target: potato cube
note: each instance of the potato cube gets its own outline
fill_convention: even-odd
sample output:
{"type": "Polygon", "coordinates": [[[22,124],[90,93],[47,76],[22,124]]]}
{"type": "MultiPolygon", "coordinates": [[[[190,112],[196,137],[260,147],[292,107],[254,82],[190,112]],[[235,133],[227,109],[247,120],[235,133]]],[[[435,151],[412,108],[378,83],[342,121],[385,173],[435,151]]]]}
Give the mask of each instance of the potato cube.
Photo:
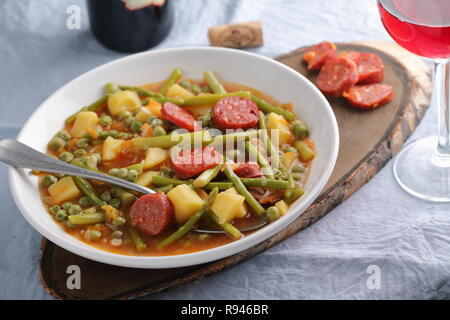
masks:
{"type": "Polygon", "coordinates": [[[63,178],[57,182],[51,185],[48,189],[48,191],[54,204],[59,204],[66,201],[69,201],[78,197],[82,194],[73,180],[72,177],[68,176],[63,178]]]}
{"type": "MultiPolygon", "coordinates": [[[[239,212],[236,216],[236,218],[243,218],[247,215],[249,210],[247,205],[244,200],[244,202],[241,206],[239,212]]],[[[240,195],[239,194],[235,188],[234,187],[230,188],[223,192],[232,194],[236,195],[240,195]]]]}
{"type": "Polygon", "coordinates": [[[276,201],[275,205],[279,210],[282,216],[286,214],[289,208],[289,205],[283,200],[281,200],[277,202],[276,201]]]}
{"type": "Polygon", "coordinates": [[[194,96],[191,92],[177,84],[173,84],[167,91],[166,94],[167,97],[172,98],[186,99],[191,97],[194,96]]]}
{"type": "Polygon", "coordinates": [[[296,153],[294,152],[287,152],[283,154],[280,159],[281,162],[285,168],[290,169],[292,165],[296,158],[296,153]]]}
{"type": "Polygon", "coordinates": [[[269,131],[271,137],[274,142],[279,146],[288,143],[292,142],[293,135],[290,130],[288,121],[282,116],[274,113],[270,113],[267,120],[267,127],[269,131]]]}
{"type": "Polygon", "coordinates": [[[179,185],[167,193],[167,195],[174,207],[175,213],[175,220],[178,224],[182,224],[187,220],[201,208],[204,202],[196,192],[188,185],[183,184],[179,185]]]}
{"type": "Polygon", "coordinates": [[[152,114],[151,111],[147,108],[145,107],[141,107],[143,108],[140,108],[136,115],[136,119],[143,123],[147,122],[148,118],[153,115],[152,114]]]}
{"type": "Polygon", "coordinates": [[[168,158],[169,154],[170,153],[166,150],[161,148],[156,147],[152,148],[148,148],[146,153],[146,157],[144,161],[144,170],[151,169],[157,166],[163,162],[168,158]]]}
{"type": "Polygon", "coordinates": [[[197,105],[195,106],[186,106],[182,108],[189,112],[190,112],[193,116],[197,118],[203,116],[212,110],[213,106],[214,105],[197,105]]]}
{"type": "Polygon", "coordinates": [[[108,109],[111,115],[118,115],[126,111],[130,111],[130,112],[134,111],[138,109],[142,106],[140,99],[137,93],[132,91],[125,90],[123,91],[117,92],[109,95],[107,101],[108,109]]]}
{"type": "Polygon", "coordinates": [[[216,214],[218,218],[220,223],[223,223],[231,221],[238,215],[240,214],[240,211],[245,199],[242,195],[234,194],[231,192],[222,192],[218,194],[211,207],[211,210],[216,214]]]}
{"type": "Polygon", "coordinates": [[[71,136],[75,137],[76,138],[80,138],[83,134],[88,133],[88,129],[89,129],[93,130],[98,123],[99,119],[97,114],[95,112],[89,111],[85,111],[87,112],[81,112],[77,114],[74,124],[70,131],[71,136]]]}
{"type": "Polygon", "coordinates": [[[160,175],[160,172],[156,171],[147,171],[138,176],[136,183],[143,186],[149,186],[152,182],[153,177],[156,176],[160,175]]]}
{"type": "Polygon", "coordinates": [[[109,137],[104,141],[103,146],[102,155],[102,159],[107,161],[115,159],[119,153],[119,148],[124,141],[124,140],[119,139],[115,139],[111,137],[109,137]]]}

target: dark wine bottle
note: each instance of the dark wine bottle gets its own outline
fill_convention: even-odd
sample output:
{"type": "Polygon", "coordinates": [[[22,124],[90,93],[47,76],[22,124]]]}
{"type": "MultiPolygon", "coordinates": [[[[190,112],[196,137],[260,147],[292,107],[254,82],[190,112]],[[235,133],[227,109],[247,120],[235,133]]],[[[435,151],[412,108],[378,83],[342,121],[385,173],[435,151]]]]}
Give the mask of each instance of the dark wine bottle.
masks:
{"type": "Polygon", "coordinates": [[[162,5],[150,5],[143,8],[131,10],[124,5],[126,1],[116,0],[87,0],[91,28],[92,32],[101,44],[110,49],[123,52],[139,52],[150,48],[160,43],[169,33],[173,23],[174,17],[173,9],[171,0],[165,0],[162,5]]]}

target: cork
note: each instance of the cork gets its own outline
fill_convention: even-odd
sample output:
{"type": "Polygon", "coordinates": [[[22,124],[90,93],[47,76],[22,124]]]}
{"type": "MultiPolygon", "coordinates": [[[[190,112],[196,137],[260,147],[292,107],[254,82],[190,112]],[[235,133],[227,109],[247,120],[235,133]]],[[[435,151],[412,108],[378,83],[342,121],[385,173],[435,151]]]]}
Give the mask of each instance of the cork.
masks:
{"type": "Polygon", "coordinates": [[[257,21],[250,21],[248,22],[243,22],[234,24],[213,26],[208,31],[208,35],[211,46],[217,46],[235,48],[245,48],[259,46],[263,44],[263,35],[261,22],[257,21]]]}

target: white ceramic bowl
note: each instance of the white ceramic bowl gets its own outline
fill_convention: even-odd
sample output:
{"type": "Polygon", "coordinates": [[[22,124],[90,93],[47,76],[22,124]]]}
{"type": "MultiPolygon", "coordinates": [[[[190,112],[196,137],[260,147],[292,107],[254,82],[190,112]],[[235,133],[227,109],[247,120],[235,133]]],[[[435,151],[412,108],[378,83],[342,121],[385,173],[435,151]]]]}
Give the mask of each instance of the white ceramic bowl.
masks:
{"type": "Polygon", "coordinates": [[[179,66],[187,77],[200,78],[203,71],[212,69],[221,79],[246,85],[265,92],[281,101],[293,102],[297,114],[309,124],[317,152],[305,189],[306,193],[293,205],[287,214],[278,220],[242,239],[223,246],[201,252],[170,256],[154,257],[144,257],[115,254],[92,247],[71,236],[59,227],[43,207],[38,190],[37,179],[28,174],[28,170],[11,168],[9,174],[10,184],[15,201],[23,215],[33,227],[45,237],[59,246],[83,257],[104,263],[121,266],[139,268],[161,268],[180,267],[204,263],[226,257],[253,246],[275,234],[299,216],[317,197],[325,185],[333,169],[337,157],[339,141],[337,123],[330,105],[321,93],[309,80],[290,68],[274,60],[243,51],[219,48],[201,47],[197,48],[181,48],[150,51],[129,56],[98,67],[80,76],[67,84],[50,96],[32,115],[26,123],[19,135],[18,140],[44,153],[48,141],[63,125],[64,119],[84,106],[98,99],[102,93],[102,86],[106,83],[112,81],[123,84],[137,85],[159,81],[166,78],[174,67],[179,66]]]}

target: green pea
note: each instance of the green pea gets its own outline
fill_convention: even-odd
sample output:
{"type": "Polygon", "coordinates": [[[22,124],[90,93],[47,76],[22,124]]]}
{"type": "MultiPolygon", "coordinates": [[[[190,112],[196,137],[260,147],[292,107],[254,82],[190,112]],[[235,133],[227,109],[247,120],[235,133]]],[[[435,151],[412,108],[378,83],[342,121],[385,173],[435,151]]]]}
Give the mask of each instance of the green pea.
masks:
{"type": "Polygon", "coordinates": [[[91,242],[89,241],[94,241],[99,239],[102,235],[100,231],[95,229],[90,229],[86,231],[85,230],[84,236],[83,236],[85,240],[91,242]]]}
{"type": "Polygon", "coordinates": [[[109,203],[112,207],[117,208],[119,208],[121,205],[121,201],[119,199],[115,198],[113,198],[109,203]]]}
{"type": "Polygon", "coordinates": [[[43,182],[46,187],[48,187],[53,184],[57,182],[58,180],[55,176],[51,175],[48,175],[44,177],[43,182]]]}
{"type": "Polygon", "coordinates": [[[110,243],[110,245],[117,247],[122,245],[123,244],[123,240],[121,239],[111,239],[109,243],[110,243]]]}
{"type": "Polygon", "coordinates": [[[58,137],[66,141],[70,140],[71,138],[71,136],[66,130],[62,130],[60,131],[55,135],[58,137]]]}
{"type": "Polygon", "coordinates": [[[154,128],[153,132],[153,136],[162,136],[167,134],[165,129],[163,127],[159,126],[158,126],[154,128]]]}
{"type": "Polygon", "coordinates": [[[120,168],[122,169],[118,169],[117,176],[118,177],[124,179],[126,179],[128,175],[128,171],[130,171],[126,168],[120,168]]]}
{"type": "Polygon", "coordinates": [[[74,155],[70,152],[64,152],[60,154],[59,159],[65,162],[70,162],[74,159],[74,155]]]}
{"type": "Polygon", "coordinates": [[[195,84],[193,85],[192,86],[192,91],[194,94],[198,94],[202,92],[202,90],[199,85],[195,84]]]}
{"type": "Polygon", "coordinates": [[[54,214],[55,214],[62,208],[58,205],[54,205],[50,207],[49,210],[54,214]]]}
{"type": "Polygon", "coordinates": [[[64,210],[68,210],[72,205],[72,203],[70,202],[66,202],[61,205],[64,210]]]}
{"type": "Polygon", "coordinates": [[[153,115],[151,116],[147,119],[147,123],[150,124],[156,119],[158,119],[158,117],[153,115]]]}
{"type": "Polygon", "coordinates": [[[281,215],[281,214],[278,208],[274,206],[267,208],[266,214],[269,221],[273,221],[278,219],[281,215]]]}
{"type": "Polygon", "coordinates": [[[115,226],[119,226],[123,225],[126,221],[126,219],[120,216],[119,216],[115,218],[114,218],[112,222],[115,226]]]}
{"type": "Polygon", "coordinates": [[[125,122],[126,121],[128,125],[131,125],[132,122],[136,120],[136,118],[132,116],[131,116],[127,118],[126,118],[125,122]]]}
{"type": "Polygon", "coordinates": [[[116,239],[121,239],[123,236],[123,232],[118,230],[115,231],[111,234],[111,238],[116,239]]]}
{"type": "Polygon", "coordinates": [[[99,121],[100,125],[104,126],[108,126],[108,125],[112,124],[112,118],[110,116],[106,115],[101,117],[100,117],[99,121]]]}
{"type": "Polygon", "coordinates": [[[107,202],[111,201],[112,197],[110,192],[108,191],[103,192],[100,196],[100,197],[103,201],[107,202]]]}
{"type": "Polygon", "coordinates": [[[206,86],[201,87],[201,91],[204,93],[211,93],[211,90],[209,86],[205,85],[206,86]]]}
{"type": "Polygon", "coordinates": [[[66,143],[62,138],[58,137],[53,137],[49,143],[49,146],[52,150],[57,151],[64,147],[65,143],[66,143]]]}
{"type": "Polygon", "coordinates": [[[55,215],[55,217],[56,219],[61,221],[67,219],[67,214],[65,210],[61,209],[60,211],[59,209],[55,215]]]}
{"type": "Polygon", "coordinates": [[[126,178],[126,180],[133,182],[136,181],[136,180],[138,176],[138,171],[136,170],[129,170],[128,174],[126,178]]]}
{"type": "Polygon", "coordinates": [[[109,175],[113,176],[117,176],[119,169],[115,168],[113,168],[109,170],[108,173],[109,175]]]}
{"type": "Polygon", "coordinates": [[[141,129],[142,124],[141,122],[137,120],[133,120],[130,124],[130,127],[133,132],[139,132],[141,129]]]}
{"type": "Polygon", "coordinates": [[[188,80],[186,79],[184,79],[178,84],[182,87],[187,90],[191,91],[192,87],[192,83],[188,80]]]}
{"type": "Polygon", "coordinates": [[[78,148],[85,149],[89,147],[89,139],[85,138],[82,138],[77,141],[76,145],[78,148]]]}
{"type": "Polygon", "coordinates": [[[287,189],[284,194],[285,198],[291,198],[293,194],[293,190],[291,189],[287,189]]]}
{"type": "Polygon", "coordinates": [[[71,215],[80,214],[82,211],[82,209],[80,205],[76,204],[72,205],[68,210],[68,214],[71,215]]]}
{"type": "Polygon", "coordinates": [[[81,197],[78,201],[78,203],[81,207],[85,208],[90,206],[91,204],[91,202],[89,198],[85,196],[81,197]]]}
{"type": "Polygon", "coordinates": [[[304,166],[299,164],[300,165],[294,165],[292,169],[293,172],[297,172],[301,173],[305,171],[305,167],[304,166]]]}
{"type": "Polygon", "coordinates": [[[78,149],[74,151],[74,156],[77,157],[81,157],[87,154],[87,151],[83,149],[78,149]]]}
{"type": "Polygon", "coordinates": [[[295,178],[293,179],[297,181],[301,179],[302,177],[301,173],[295,172],[297,173],[292,173],[292,177],[295,178]]]}
{"type": "Polygon", "coordinates": [[[310,134],[309,129],[305,123],[301,121],[296,121],[294,124],[293,128],[295,137],[297,139],[303,139],[309,136],[310,134]]]}
{"type": "Polygon", "coordinates": [[[161,119],[157,118],[153,119],[155,120],[152,120],[150,124],[155,127],[160,126],[164,125],[163,124],[163,121],[161,119]]]}
{"type": "Polygon", "coordinates": [[[212,120],[211,113],[209,112],[207,113],[199,118],[199,119],[202,123],[203,126],[210,126],[212,122],[212,120]]]}
{"type": "Polygon", "coordinates": [[[133,115],[130,113],[132,112],[126,111],[122,113],[121,113],[118,118],[120,119],[118,120],[125,120],[133,115]]]}

